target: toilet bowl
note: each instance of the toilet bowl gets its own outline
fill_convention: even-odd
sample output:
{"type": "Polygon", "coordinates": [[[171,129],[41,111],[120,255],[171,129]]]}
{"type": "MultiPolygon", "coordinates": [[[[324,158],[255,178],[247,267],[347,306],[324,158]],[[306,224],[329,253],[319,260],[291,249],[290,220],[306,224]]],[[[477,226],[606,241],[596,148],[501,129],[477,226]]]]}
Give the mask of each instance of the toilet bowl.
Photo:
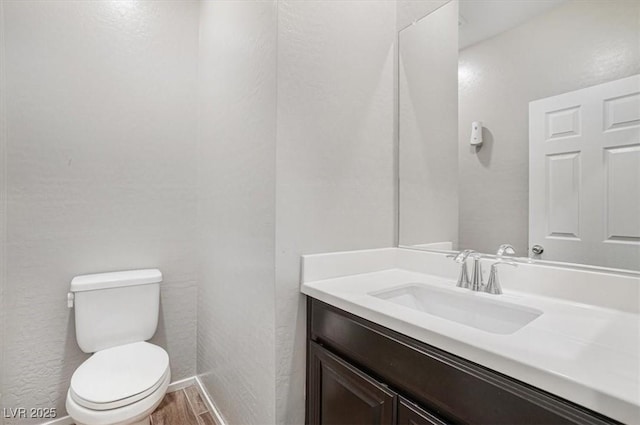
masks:
{"type": "Polygon", "coordinates": [[[72,280],[68,298],[70,307],[75,307],[76,338],[79,346],[85,353],[94,353],[77,368],[72,377],[66,399],[66,410],[77,425],[150,425],[150,415],[162,401],[171,379],[168,354],[163,348],[147,342],[154,334],[157,328],[159,308],[159,284],[163,278],[159,270],[150,269],[79,276],[72,280]]]}
{"type": "Polygon", "coordinates": [[[170,381],[169,357],[162,348],[146,342],[137,342],[96,352],[77,369],[73,375],[66,399],[66,409],[77,425],[138,425],[149,424],[149,416],[162,401],[170,381]]]}

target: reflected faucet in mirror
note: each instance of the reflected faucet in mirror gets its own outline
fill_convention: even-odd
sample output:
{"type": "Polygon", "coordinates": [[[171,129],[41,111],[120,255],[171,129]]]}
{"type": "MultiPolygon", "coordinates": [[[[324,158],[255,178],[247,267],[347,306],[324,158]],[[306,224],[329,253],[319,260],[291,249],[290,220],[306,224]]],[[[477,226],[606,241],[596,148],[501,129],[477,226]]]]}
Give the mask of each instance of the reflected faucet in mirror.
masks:
{"type": "Polygon", "coordinates": [[[496,256],[501,257],[505,255],[505,254],[510,255],[515,255],[516,253],[515,249],[512,245],[508,244],[501,244],[498,249],[496,253],[496,256]]]}

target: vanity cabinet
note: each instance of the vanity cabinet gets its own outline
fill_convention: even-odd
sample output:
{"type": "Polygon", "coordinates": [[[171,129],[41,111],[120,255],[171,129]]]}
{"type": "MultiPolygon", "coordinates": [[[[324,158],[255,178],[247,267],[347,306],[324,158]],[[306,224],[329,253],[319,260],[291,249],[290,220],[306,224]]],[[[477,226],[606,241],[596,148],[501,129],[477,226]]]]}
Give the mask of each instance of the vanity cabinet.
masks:
{"type": "Polygon", "coordinates": [[[306,423],[314,425],[398,424],[407,425],[440,425],[453,423],[486,424],[576,424],[585,425],[618,424],[618,422],[541,390],[406,336],[314,299],[308,297],[307,342],[307,390],[306,423]]]}

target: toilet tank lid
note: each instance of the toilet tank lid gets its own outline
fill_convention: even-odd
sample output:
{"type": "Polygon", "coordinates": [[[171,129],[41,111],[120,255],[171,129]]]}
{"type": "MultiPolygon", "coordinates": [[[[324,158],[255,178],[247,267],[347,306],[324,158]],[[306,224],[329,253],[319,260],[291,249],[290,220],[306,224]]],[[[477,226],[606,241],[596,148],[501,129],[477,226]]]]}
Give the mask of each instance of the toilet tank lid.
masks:
{"type": "Polygon", "coordinates": [[[72,279],[70,288],[71,292],[75,292],[95,290],[112,288],[157,283],[162,281],[162,273],[157,269],[142,269],[140,270],[121,271],[77,276],[72,279]]]}

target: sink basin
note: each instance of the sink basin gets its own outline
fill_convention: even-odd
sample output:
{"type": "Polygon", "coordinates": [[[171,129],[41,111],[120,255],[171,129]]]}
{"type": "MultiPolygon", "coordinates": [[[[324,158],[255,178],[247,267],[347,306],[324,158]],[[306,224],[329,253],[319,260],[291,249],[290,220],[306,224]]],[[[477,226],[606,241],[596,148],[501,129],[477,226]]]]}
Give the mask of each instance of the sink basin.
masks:
{"type": "Polygon", "coordinates": [[[431,315],[496,334],[512,334],[543,314],[542,311],[518,305],[498,299],[499,295],[494,299],[469,291],[462,292],[429,286],[424,284],[412,283],[401,287],[382,291],[370,294],[371,296],[431,315]]]}

